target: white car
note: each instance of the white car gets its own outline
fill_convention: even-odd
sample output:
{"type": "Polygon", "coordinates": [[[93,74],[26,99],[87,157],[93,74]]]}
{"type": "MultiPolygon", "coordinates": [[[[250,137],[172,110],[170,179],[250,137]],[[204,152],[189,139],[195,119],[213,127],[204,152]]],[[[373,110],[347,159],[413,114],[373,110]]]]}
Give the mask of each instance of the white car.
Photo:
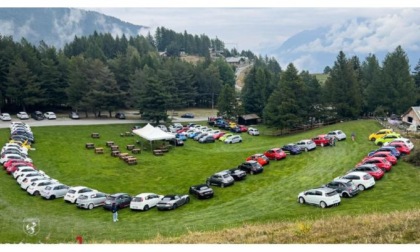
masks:
{"type": "Polygon", "coordinates": [[[91,210],[95,207],[104,205],[107,198],[106,194],[101,192],[91,191],[93,192],[89,192],[81,194],[80,194],[77,200],[77,207],[91,210]]]}
{"type": "Polygon", "coordinates": [[[234,136],[231,136],[225,139],[224,142],[225,143],[230,144],[237,143],[241,143],[242,141],[242,140],[241,136],[237,135],[232,135],[234,136]]]}
{"type": "Polygon", "coordinates": [[[2,154],[7,151],[10,150],[17,151],[26,156],[28,155],[28,150],[25,148],[20,147],[17,143],[16,145],[6,145],[2,148],[1,153],[2,154]]]}
{"type": "Polygon", "coordinates": [[[360,191],[373,187],[375,184],[375,179],[369,174],[365,172],[353,171],[355,172],[350,172],[347,174],[341,177],[335,178],[338,179],[347,179],[352,181],[360,191]]]}
{"type": "Polygon", "coordinates": [[[44,176],[46,178],[50,178],[42,172],[35,170],[36,171],[22,172],[21,175],[16,178],[16,180],[19,185],[23,182],[25,178],[29,178],[39,176],[44,176]]]}
{"type": "Polygon", "coordinates": [[[36,180],[28,187],[26,191],[31,195],[40,195],[40,191],[44,189],[47,185],[48,186],[58,183],[58,181],[54,180],[36,180]]]}
{"type": "Polygon", "coordinates": [[[259,136],[260,134],[258,129],[250,127],[249,129],[248,127],[248,134],[255,136],[259,136]]]}
{"type": "Polygon", "coordinates": [[[46,187],[40,192],[41,196],[42,197],[46,199],[53,199],[63,197],[65,196],[69,189],[69,186],[62,184],[58,183],[56,184],[50,185],[46,187]]]}
{"type": "Polygon", "coordinates": [[[335,137],[338,141],[344,140],[346,139],[346,135],[343,131],[339,130],[333,130],[335,131],[331,131],[327,133],[327,135],[335,137]]]}
{"type": "Polygon", "coordinates": [[[29,115],[25,112],[18,112],[17,114],[17,118],[22,119],[20,120],[24,120],[29,119],[29,115]]]}
{"type": "Polygon", "coordinates": [[[17,179],[22,173],[29,172],[33,172],[37,170],[33,167],[29,166],[19,166],[21,167],[17,167],[15,171],[12,174],[15,179],[17,179]]]}
{"type": "Polygon", "coordinates": [[[9,113],[1,113],[0,115],[0,119],[3,121],[11,121],[11,117],[9,113]]]}
{"type": "Polygon", "coordinates": [[[386,146],[393,142],[400,142],[404,143],[411,151],[414,147],[414,144],[409,140],[411,139],[405,138],[397,138],[391,141],[392,142],[387,142],[382,145],[385,146],[386,146]]]}
{"type": "Polygon", "coordinates": [[[296,143],[297,146],[303,151],[308,151],[316,149],[316,145],[314,141],[307,139],[303,139],[305,140],[301,140],[296,143]]]}
{"type": "Polygon", "coordinates": [[[153,207],[155,207],[159,201],[163,198],[163,195],[159,195],[154,193],[142,193],[135,196],[130,203],[130,209],[135,210],[141,210],[146,211],[153,207]]]}
{"type": "Polygon", "coordinates": [[[90,188],[83,186],[76,186],[70,188],[64,197],[64,201],[72,203],[72,204],[77,203],[77,200],[80,194],[96,191],[90,188]]]}
{"type": "Polygon", "coordinates": [[[318,188],[312,189],[302,192],[298,194],[298,202],[301,204],[310,204],[320,206],[321,208],[325,208],[329,206],[338,205],[339,205],[341,201],[341,197],[340,196],[335,189],[333,189],[324,187],[322,188],[318,188]]]}
{"type": "Polygon", "coordinates": [[[23,190],[27,190],[28,187],[34,182],[40,180],[49,180],[49,178],[47,178],[42,175],[37,175],[39,176],[28,177],[23,179],[20,185],[20,186],[23,190]]]}
{"type": "Polygon", "coordinates": [[[2,165],[6,162],[11,159],[17,159],[22,160],[33,163],[32,159],[31,159],[27,157],[23,154],[4,154],[0,159],[0,164],[2,165]]]}
{"type": "Polygon", "coordinates": [[[57,118],[54,112],[46,112],[45,114],[44,112],[44,117],[47,119],[52,120],[57,118]]]}
{"type": "Polygon", "coordinates": [[[168,132],[168,128],[164,125],[158,125],[157,127],[161,129],[162,131],[167,132],[168,132]]]}

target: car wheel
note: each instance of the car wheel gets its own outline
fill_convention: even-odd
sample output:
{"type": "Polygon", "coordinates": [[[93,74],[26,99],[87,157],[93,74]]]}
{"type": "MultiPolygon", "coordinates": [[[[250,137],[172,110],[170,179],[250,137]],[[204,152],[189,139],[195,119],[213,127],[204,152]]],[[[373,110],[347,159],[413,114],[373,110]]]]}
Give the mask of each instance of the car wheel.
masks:
{"type": "Polygon", "coordinates": [[[186,203],[189,203],[190,199],[189,197],[187,198],[186,199],[186,203]]]}
{"type": "Polygon", "coordinates": [[[365,189],[365,188],[361,183],[360,185],[359,183],[358,188],[360,191],[364,191],[365,189]]]}
{"type": "Polygon", "coordinates": [[[381,146],[384,144],[381,142],[380,142],[376,145],[381,146]]]}
{"type": "Polygon", "coordinates": [[[54,198],[55,200],[55,195],[51,195],[49,199],[53,200],[54,198]]]}
{"type": "Polygon", "coordinates": [[[305,203],[305,199],[303,197],[299,197],[299,202],[300,204],[304,204],[305,203]]]}
{"type": "Polygon", "coordinates": [[[251,170],[250,173],[252,176],[254,173],[254,171],[251,170]]]}
{"type": "Polygon", "coordinates": [[[148,211],[149,210],[149,206],[147,205],[145,205],[143,209],[143,211],[148,211]]]}
{"type": "Polygon", "coordinates": [[[211,182],[210,184],[210,181],[206,181],[207,186],[210,186],[211,182]]]}
{"type": "Polygon", "coordinates": [[[176,209],[178,207],[177,204],[174,204],[173,207],[173,209],[176,209]]]}
{"type": "Polygon", "coordinates": [[[324,143],[321,143],[320,146],[323,147],[324,147],[324,143]]]}
{"type": "Polygon", "coordinates": [[[376,139],[377,138],[372,138],[371,141],[375,141],[376,139]]]}
{"type": "Polygon", "coordinates": [[[90,210],[93,209],[93,204],[92,203],[88,205],[88,209],[90,210]]]}
{"type": "Polygon", "coordinates": [[[40,192],[39,191],[35,191],[33,194],[33,195],[38,196],[40,195],[40,192]]]}
{"type": "Polygon", "coordinates": [[[224,183],[221,183],[220,187],[223,188],[225,187],[224,183]]]}
{"type": "Polygon", "coordinates": [[[320,202],[320,207],[322,208],[326,208],[327,206],[327,204],[323,201],[320,202]]]}
{"type": "Polygon", "coordinates": [[[243,140],[239,140],[239,143],[243,142],[241,141],[243,140]]]}
{"type": "Polygon", "coordinates": [[[73,204],[77,203],[77,199],[76,199],[72,202],[73,204]]]}

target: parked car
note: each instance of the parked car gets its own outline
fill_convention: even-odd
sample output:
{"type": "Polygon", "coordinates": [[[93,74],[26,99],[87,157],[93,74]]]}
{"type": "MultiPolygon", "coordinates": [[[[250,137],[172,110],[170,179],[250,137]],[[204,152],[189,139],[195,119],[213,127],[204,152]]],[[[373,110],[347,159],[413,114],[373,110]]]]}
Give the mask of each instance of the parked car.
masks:
{"type": "Polygon", "coordinates": [[[174,210],[179,207],[185,204],[189,203],[190,199],[189,195],[181,195],[175,194],[177,195],[166,195],[158,202],[157,207],[158,210],[174,210]]]}
{"type": "Polygon", "coordinates": [[[321,146],[322,147],[330,145],[331,141],[330,140],[331,137],[329,135],[325,134],[320,134],[322,135],[319,135],[311,139],[317,146],[321,146]]]}
{"type": "Polygon", "coordinates": [[[3,121],[11,121],[11,117],[9,113],[1,113],[0,115],[0,119],[3,121]]]}
{"type": "Polygon", "coordinates": [[[24,120],[29,119],[29,115],[25,112],[18,112],[17,114],[17,118],[21,120],[24,120]]]}
{"type": "Polygon", "coordinates": [[[298,194],[298,202],[301,204],[310,204],[320,206],[321,208],[325,208],[330,206],[339,205],[341,201],[341,199],[337,191],[334,189],[324,187],[322,188],[317,188],[304,191],[298,194]]]}
{"type": "Polygon", "coordinates": [[[301,148],[297,145],[293,143],[291,143],[284,145],[282,148],[282,150],[288,154],[293,155],[301,154],[302,153],[301,148]]]}
{"type": "Polygon", "coordinates": [[[36,169],[33,165],[33,164],[28,162],[18,160],[16,160],[20,162],[15,162],[8,166],[7,165],[6,171],[8,175],[9,173],[9,175],[13,173],[17,170],[18,167],[29,166],[34,167],[32,168],[36,169]]]}
{"type": "Polygon", "coordinates": [[[248,134],[254,136],[259,136],[260,134],[259,130],[255,128],[251,127],[249,128],[248,129],[248,134]]]}
{"type": "Polygon", "coordinates": [[[168,140],[167,140],[170,145],[178,146],[182,146],[184,145],[184,141],[181,140],[177,138],[173,138],[168,140]]]}
{"type": "Polygon", "coordinates": [[[163,198],[163,195],[159,195],[155,193],[142,193],[137,195],[131,200],[130,205],[130,209],[133,210],[138,210],[147,211],[151,208],[156,207],[157,203],[163,198]]]}
{"type": "Polygon", "coordinates": [[[379,180],[383,177],[385,173],[382,169],[378,168],[375,164],[364,164],[359,166],[358,166],[349,171],[350,172],[364,172],[370,174],[375,180],[379,180]]]}
{"type": "Polygon", "coordinates": [[[214,143],[215,141],[214,137],[211,135],[207,135],[207,136],[202,137],[204,138],[200,138],[198,142],[201,143],[214,143]]]}
{"type": "Polygon", "coordinates": [[[41,180],[50,181],[51,179],[44,176],[40,174],[37,175],[28,177],[27,177],[22,180],[20,184],[21,189],[26,191],[29,187],[30,186],[31,186],[33,182],[41,180]]]}
{"type": "Polygon", "coordinates": [[[307,139],[303,139],[305,140],[301,140],[296,143],[296,144],[301,150],[302,151],[306,151],[304,152],[310,151],[316,149],[316,145],[314,141],[307,139]]]}
{"type": "Polygon", "coordinates": [[[393,132],[393,129],[382,129],[380,130],[375,133],[370,134],[368,138],[371,141],[375,141],[375,140],[384,136],[388,134],[393,132]]]}
{"type": "Polygon", "coordinates": [[[355,185],[351,180],[345,179],[338,179],[334,180],[323,186],[333,189],[334,189],[338,192],[341,197],[345,197],[350,198],[357,195],[359,192],[359,191],[355,185]]]}
{"type": "Polygon", "coordinates": [[[231,136],[225,139],[224,142],[225,143],[227,144],[240,143],[242,142],[242,137],[239,135],[235,135],[231,136]]]}
{"type": "Polygon", "coordinates": [[[355,171],[351,172],[350,172],[345,175],[341,177],[335,178],[338,179],[347,179],[352,181],[360,191],[371,188],[372,187],[375,185],[375,179],[369,174],[365,172],[355,171]]]}
{"type": "Polygon", "coordinates": [[[368,156],[370,156],[377,152],[382,151],[390,152],[393,156],[394,155],[397,159],[400,158],[401,154],[395,147],[391,146],[387,145],[389,146],[383,146],[380,148],[376,150],[374,150],[368,153],[368,156]]]}
{"type": "Polygon", "coordinates": [[[326,134],[329,136],[334,137],[339,141],[344,140],[346,139],[346,135],[343,131],[339,130],[333,130],[335,131],[331,131],[326,134]]]}
{"type": "Polygon", "coordinates": [[[396,165],[398,160],[395,156],[388,152],[382,151],[380,151],[375,153],[370,156],[365,157],[362,161],[365,161],[373,157],[377,157],[384,158],[388,161],[393,165],[396,165]]]}
{"type": "Polygon", "coordinates": [[[18,167],[15,172],[12,173],[13,177],[17,180],[22,174],[30,172],[34,172],[38,171],[33,167],[29,166],[24,166],[22,167],[18,167]]]}
{"type": "Polygon", "coordinates": [[[267,157],[263,154],[257,153],[259,154],[250,155],[252,156],[247,157],[246,161],[248,161],[252,160],[256,161],[263,166],[268,165],[270,162],[268,157],[267,157]]]}
{"type": "Polygon", "coordinates": [[[89,192],[81,194],[78,197],[76,205],[78,208],[82,208],[91,210],[95,207],[102,206],[104,205],[107,198],[107,196],[105,193],[92,191],[93,192],[89,192]]]}
{"type": "Polygon", "coordinates": [[[186,114],[182,114],[181,117],[182,118],[194,118],[194,114],[192,113],[184,113],[186,114]]]}
{"type": "Polygon", "coordinates": [[[211,198],[214,196],[214,192],[213,189],[206,184],[198,184],[200,185],[195,185],[190,187],[189,189],[189,193],[193,195],[199,199],[206,199],[211,198]]]}
{"type": "Polygon", "coordinates": [[[234,168],[223,171],[231,175],[235,181],[240,181],[246,179],[247,173],[244,171],[238,168],[234,168]]]}
{"type": "Polygon", "coordinates": [[[234,135],[230,133],[226,133],[226,134],[220,137],[219,140],[220,141],[224,142],[227,138],[232,136],[234,135]]]}
{"type": "Polygon", "coordinates": [[[53,199],[57,198],[64,197],[68,191],[70,187],[64,184],[58,183],[56,184],[50,185],[46,187],[40,192],[41,196],[42,197],[46,199],[53,199]]]}
{"type": "Polygon", "coordinates": [[[80,119],[80,117],[78,113],[78,112],[73,111],[69,113],[69,118],[74,119],[80,119]]]}
{"type": "Polygon", "coordinates": [[[409,140],[411,139],[405,138],[399,138],[395,139],[390,142],[384,143],[383,147],[384,146],[387,146],[392,143],[404,143],[410,150],[410,151],[414,148],[414,144],[409,140]]]}
{"type": "Polygon", "coordinates": [[[59,182],[55,180],[51,180],[49,179],[47,180],[39,180],[32,182],[32,184],[25,190],[31,195],[40,195],[41,190],[42,190],[47,186],[52,185],[57,183],[59,182]]]}
{"type": "Polygon", "coordinates": [[[77,186],[69,188],[69,189],[64,197],[64,201],[72,203],[72,204],[77,203],[78,196],[81,194],[91,192],[96,190],[83,186],[77,186]]]}
{"type": "Polygon", "coordinates": [[[26,171],[21,172],[19,176],[16,177],[16,182],[20,185],[22,184],[25,179],[25,178],[38,177],[49,178],[48,174],[47,176],[43,171],[33,170],[35,171],[31,171],[25,172],[26,171]]]}
{"type": "Polygon", "coordinates": [[[280,160],[286,158],[287,156],[286,152],[284,151],[280,148],[273,148],[269,150],[268,149],[265,153],[264,151],[264,155],[270,159],[275,160],[280,160]]]}
{"type": "Polygon", "coordinates": [[[261,166],[258,162],[254,161],[246,161],[244,162],[238,166],[238,168],[252,175],[256,174],[264,172],[263,171],[263,166],[261,166]]]}
{"type": "Polygon", "coordinates": [[[35,120],[41,120],[45,119],[44,114],[40,111],[35,111],[31,114],[31,118],[33,118],[35,120]]]}
{"type": "Polygon", "coordinates": [[[111,210],[112,208],[113,203],[115,203],[117,207],[117,209],[121,209],[124,208],[129,207],[132,200],[132,198],[129,194],[125,193],[115,193],[117,194],[108,195],[104,205],[103,204],[103,208],[107,210],[111,210]]]}
{"type": "Polygon", "coordinates": [[[48,112],[44,113],[44,118],[49,120],[53,120],[57,118],[55,113],[53,112],[48,112]]]}
{"type": "Polygon", "coordinates": [[[19,154],[12,153],[8,154],[2,154],[2,155],[0,159],[0,164],[2,165],[9,160],[13,159],[20,160],[24,160],[24,161],[33,163],[32,159],[31,159],[28,157],[24,156],[24,154],[19,154]]]}
{"type": "Polygon", "coordinates": [[[226,134],[226,132],[220,132],[218,133],[213,135],[214,139],[217,140],[226,134]]]}
{"type": "Polygon", "coordinates": [[[401,138],[401,136],[400,134],[395,132],[391,132],[391,133],[385,135],[379,138],[378,138],[374,141],[376,145],[377,145],[381,146],[385,144],[383,143],[391,142],[396,139],[401,138]]]}
{"type": "Polygon", "coordinates": [[[401,155],[409,155],[411,153],[410,149],[405,143],[399,142],[392,142],[387,145],[387,147],[391,147],[390,146],[394,147],[399,151],[401,155]]]}
{"type": "Polygon", "coordinates": [[[126,119],[126,117],[124,113],[122,112],[118,112],[115,114],[115,118],[120,119],[126,119]]]}
{"type": "Polygon", "coordinates": [[[392,164],[384,158],[380,157],[374,157],[370,158],[357,164],[356,167],[365,164],[373,164],[377,166],[377,167],[381,169],[385,172],[389,172],[391,170],[392,166],[392,164]]]}
{"type": "Polygon", "coordinates": [[[206,183],[209,187],[211,185],[215,185],[219,186],[223,188],[234,184],[234,178],[229,174],[231,173],[226,172],[222,171],[224,172],[219,172],[212,175],[208,178],[207,177],[206,183]]]}

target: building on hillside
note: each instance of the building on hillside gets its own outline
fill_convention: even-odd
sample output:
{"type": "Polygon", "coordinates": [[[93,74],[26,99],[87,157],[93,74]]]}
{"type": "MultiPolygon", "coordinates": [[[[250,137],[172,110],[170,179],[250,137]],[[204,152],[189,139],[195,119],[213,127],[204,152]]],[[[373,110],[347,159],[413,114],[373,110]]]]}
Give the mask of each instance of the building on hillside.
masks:
{"type": "Polygon", "coordinates": [[[244,64],[248,62],[248,58],[246,57],[228,57],[225,59],[228,64],[235,66],[239,66],[244,64]]]}
{"type": "Polygon", "coordinates": [[[254,114],[245,114],[247,115],[242,115],[238,117],[238,124],[243,125],[253,125],[257,124],[261,122],[261,119],[258,115],[254,114]]]}

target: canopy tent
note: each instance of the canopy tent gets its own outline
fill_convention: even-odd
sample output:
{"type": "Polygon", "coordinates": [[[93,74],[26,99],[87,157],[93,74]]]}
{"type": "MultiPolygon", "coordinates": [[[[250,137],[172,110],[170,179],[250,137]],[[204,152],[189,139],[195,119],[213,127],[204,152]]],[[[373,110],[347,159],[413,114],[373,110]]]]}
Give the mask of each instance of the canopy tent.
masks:
{"type": "Polygon", "coordinates": [[[173,134],[162,131],[160,128],[154,127],[150,124],[148,123],[147,125],[142,128],[133,130],[132,132],[137,135],[149,141],[152,147],[152,141],[161,140],[167,140],[175,138],[173,134]]]}

